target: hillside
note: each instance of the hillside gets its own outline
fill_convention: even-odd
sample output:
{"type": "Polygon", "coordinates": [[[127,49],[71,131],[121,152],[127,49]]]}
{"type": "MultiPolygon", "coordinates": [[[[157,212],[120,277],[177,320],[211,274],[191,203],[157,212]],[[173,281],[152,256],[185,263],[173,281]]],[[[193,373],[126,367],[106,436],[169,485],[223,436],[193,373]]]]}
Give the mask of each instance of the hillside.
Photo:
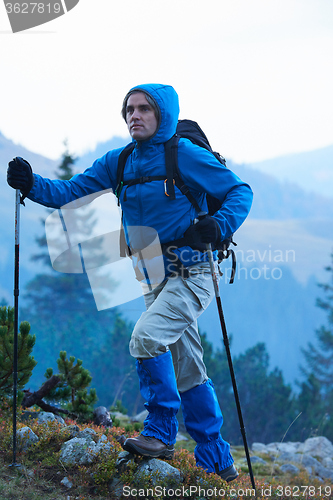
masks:
{"type": "MultiPolygon", "coordinates": [[[[225,284],[223,276],[221,283],[221,291],[228,328],[233,338],[232,349],[235,355],[261,340],[267,344],[272,366],[281,368],[288,382],[293,382],[300,374],[298,367],[301,362],[300,348],[313,338],[315,329],[325,321],[322,311],[315,307],[315,299],[320,294],[316,283],[328,280],[324,268],[328,264],[333,246],[333,198],[320,193],[309,193],[299,186],[243,165],[237,165],[229,161],[228,165],[244,180],[252,186],[255,195],[253,207],[249,218],[236,234],[237,248],[238,274],[234,285],[225,284]]],[[[14,193],[6,184],[7,163],[14,156],[21,155],[31,163],[35,171],[52,178],[56,167],[56,162],[30,152],[0,135],[0,181],[2,185],[0,232],[0,297],[12,304],[14,248],[14,193]]],[[[27,200],[26,207],[22,207],[21,242],[21,303],[24,304],[24,286],[40,270],[37,264],[31,262],[30,257],[38,251],[34,238],[44,232],[40,222],[47,214],[46,209],[27,200]]],[[[200,320],[200,328],[208,333],[208,338],[218,347],[222,342],[215,304],[211,304],[200,320]]],[[[119,147],[128,141],[115,137],[106,143],[99,144],[95,150],[81,157],[76,166],[79,171],[90,165],[93,159],[100,156],[111,147],[119,147]]],[[[126,286],[132,278],[125,274],[122,278],[124,298],[119,297],[125,303],[121,308],[126,317],[135,320],[143,310],[143,300],[137,299],[126,303],[126,286]]]]}
{"type": "Polygon", "coordinates": [[[333,190],[333,145],[332,145],[312,151],[297,153],[286,155],[280,157],[252,163],[249,167],[266,174],[272,175],[282,182],[286,181],[297,184],[305,191],[328,196],[332,196],[333,190]]]}

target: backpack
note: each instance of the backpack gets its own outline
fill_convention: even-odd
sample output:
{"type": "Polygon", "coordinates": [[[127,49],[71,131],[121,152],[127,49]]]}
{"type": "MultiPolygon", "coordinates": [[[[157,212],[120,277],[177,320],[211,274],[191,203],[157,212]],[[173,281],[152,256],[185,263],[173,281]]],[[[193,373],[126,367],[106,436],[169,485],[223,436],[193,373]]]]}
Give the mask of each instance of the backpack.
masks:
{"type": "MultiPolygon", "coordinates": [[[[202,212],[201,208],[187,186],[183,183],[178,163],[178,143],[180,138],[185,138],[190,140],[194,144],[204,148],[214,155],[217,160],[224,166],[226,166],[226,159],[218,153],[213,151],[206,136],[200,127],[195,121],[184,119],[178,121],[176,134],[164,144],[165,150],[166,176],[148,176],[142,177],[125,182],[123,176],[125,165],[128,158],[134,149],[135,145],[132,141],[121,152],[118,159],[116,190],[115,194],[118,199],[118,206],[120,195],[122,189],[140,183],[151,182],[157,180],[163,180],[165,193],[171,200],[175,199],[175,184],[184,196],[185,195],[198,213],[202,212]]],[[[236,270],[236,265],[235,252],[229,248],[231,244],[236,245],[232,235],[220,243],[217,247],[218,253],[218,263],[232,255],[232,268],[231,277],[229,283],[233,283],[236,270]]],[[[208,214],[213,216],[221,207],[222,203],[218,199],[207,194],[206,199],[208,207],[208,214]]],[[[184,246],[184,238],[162,244],[162,249],[163,253],[168,253],[169,246],[184,246]]],[[[121,255],[125,257],[124,246],[124,235],[122,231],[121,240],[121,255]]],[[[131,255],[131,250],[127,248],[128,255],[131,255]]],[[[126,202],[126,190],[123,197],[126,202]]]]}

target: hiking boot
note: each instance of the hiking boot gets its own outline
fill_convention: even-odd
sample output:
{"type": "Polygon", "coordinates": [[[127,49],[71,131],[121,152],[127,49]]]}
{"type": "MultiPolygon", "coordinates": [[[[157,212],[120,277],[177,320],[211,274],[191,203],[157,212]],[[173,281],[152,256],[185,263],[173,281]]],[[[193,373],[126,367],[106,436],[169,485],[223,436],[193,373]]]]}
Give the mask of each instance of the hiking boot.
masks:
{"type": "Polygon", "coordinates": [[[123,445],[123,449],[134,454],[146,456],[146,457],[159,458],[172,459],[174,452],[174,445],[166,445],[161,441],[153,437],[147,436],[143,436],[141,433],[139,436],[132,438],[127,438],[123,445]]]}
{"type": "Polygon", "coordinates": [[[230,482],[236,479],[238,476],[239,475],[237,470],[234,465],[233,463],[232,465],[225,469],[221,470],[218,474],[221,478],[227,482],[230,482]]]}

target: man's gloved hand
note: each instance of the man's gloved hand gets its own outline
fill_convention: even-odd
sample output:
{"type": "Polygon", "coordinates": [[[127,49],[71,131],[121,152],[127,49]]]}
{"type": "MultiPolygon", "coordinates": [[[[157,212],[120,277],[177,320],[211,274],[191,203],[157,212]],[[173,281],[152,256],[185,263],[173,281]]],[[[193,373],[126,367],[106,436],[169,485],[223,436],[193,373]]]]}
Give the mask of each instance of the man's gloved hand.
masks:
{"type": "Polygon", "coordinates": [[[11,161],[9,162],[7,172],[7,182],[11,187],[15,189],[19,189],[22,193],[23,197],[27,196],[33,186],[34,182],[34,178],[32,169],[30,165],[27,161],[20,157],[16,157],[11,161]]]}
{"type": "Polygon", "coordinates": [[[195,249],[202,251],[206,251],[206,243],[211,243],[214,248],[221,240],[221,230],[219,225],[215,219],[211,216],[207,215],[207,216],[200,220],[195,224],[191,225],[185,232],[184,236],[188,241],[188,245],[195,249]]]}

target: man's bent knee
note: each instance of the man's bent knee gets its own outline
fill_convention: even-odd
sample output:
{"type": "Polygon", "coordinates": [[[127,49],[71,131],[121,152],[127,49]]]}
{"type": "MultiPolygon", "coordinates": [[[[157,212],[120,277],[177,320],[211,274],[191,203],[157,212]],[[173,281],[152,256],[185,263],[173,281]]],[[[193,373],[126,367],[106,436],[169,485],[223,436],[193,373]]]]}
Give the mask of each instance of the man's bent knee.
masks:
{"type": "Polygon", "coordinates": [[[167,346],[162,343],[156,338],[148,334],[147,332],[136,326],[133,331],[129,346],[130,354],[135,358],[141,358],[145,359],[155,357],[161,355],[169,350],[168,346],[167,346]]]}

